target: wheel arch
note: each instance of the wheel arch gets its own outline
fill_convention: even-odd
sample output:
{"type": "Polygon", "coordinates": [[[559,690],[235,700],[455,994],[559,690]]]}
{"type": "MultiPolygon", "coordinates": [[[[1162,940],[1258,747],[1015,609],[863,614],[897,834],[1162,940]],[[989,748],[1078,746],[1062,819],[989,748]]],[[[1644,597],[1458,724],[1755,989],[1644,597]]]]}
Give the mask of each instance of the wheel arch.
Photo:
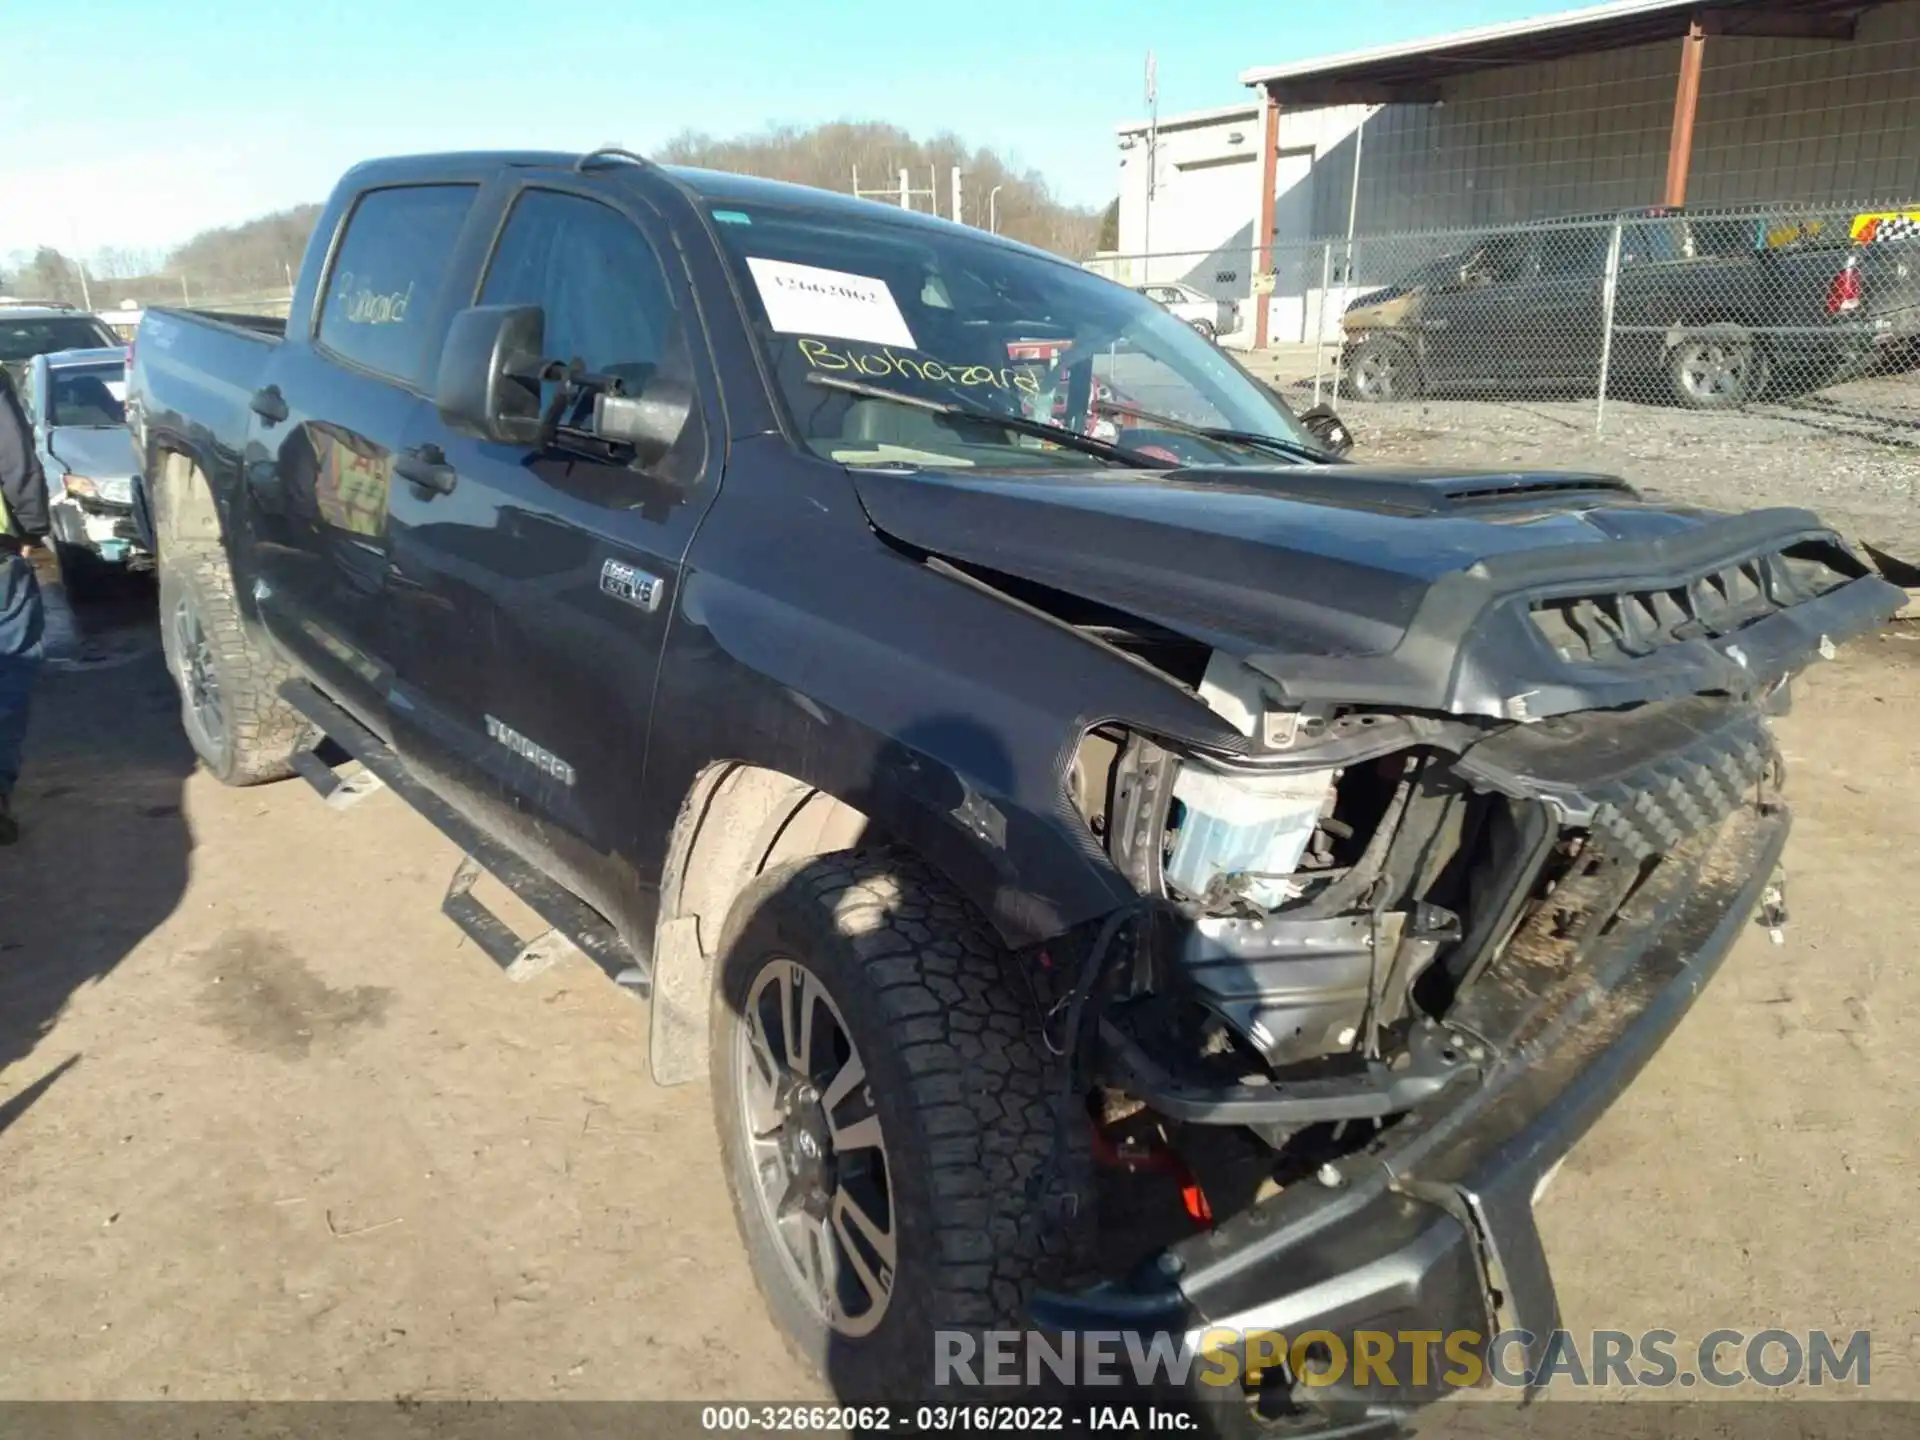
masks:
{"type": "MultiPolygon", "coordinates": [[[[705,1073],[708,1009],[719,938],[734,899],[759,876],[783,864],[856,848],[891,845],[918,858],[972,903],[1010,950],[1032,945],[1084,919],[1035,905],[1036,895],[1015,896],[987,843],[966,827],[980,823],[977,815],[938,811],[898,785],[856,794],[795,770],[734,759],[709,762],[697,773],[680,801],[661,877],[654,932],[650,1060],[656,1082],[669,1085],[705,1073]]],[[[1077,853],[1057,859],[1084,869],[1090,857],[1077,853]]],[[[923,774],[939,762],[920,755],[912,767],[923,774]]],[[[1126,883],[1108,870],[1115,887],[1126,883]]]]}
{"type": "Polygon", "coordinates": [[[145,482],[150,520],[158,544],[176,546],[221,545],[225,539],[225,524],[207,470],[190,451],[163,443],[153,451],[152,477],[145,482]]]}
{"type": "Polygon", "coordinates": [[[710,762],[695,777],[679,807],[662,876],[654,941],[650,1063],[657,1084],[676,1084],[706,1072],[709,1010],[720,933],[734,899],[757,877],[779,864],[854,847],[872,837],[875,828],[863,810],[786,771],[734,759],[710,762]]]}

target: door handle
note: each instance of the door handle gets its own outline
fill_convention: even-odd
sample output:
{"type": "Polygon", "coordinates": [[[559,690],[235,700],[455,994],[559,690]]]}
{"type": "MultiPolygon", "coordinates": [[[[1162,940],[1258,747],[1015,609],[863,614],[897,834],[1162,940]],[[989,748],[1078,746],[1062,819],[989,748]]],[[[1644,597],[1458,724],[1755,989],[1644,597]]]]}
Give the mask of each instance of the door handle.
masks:
{"type": "Polygon", "coordinates": [[[276,425],[286,421],[289,415],[289,409],[277,385],[270,384],[255,392],[250,399],[249,406],[251,411],[269,425],[276,425]]]}
{"type": "Polygon", "coordinates": [[[394,473],[411,482],[429,498],[435,494],[448,494],[453,490],[457,481],[457,471],[446,460],[439,446],[428,443],[402,451],[396,457],[393,468],[394,473]]]}

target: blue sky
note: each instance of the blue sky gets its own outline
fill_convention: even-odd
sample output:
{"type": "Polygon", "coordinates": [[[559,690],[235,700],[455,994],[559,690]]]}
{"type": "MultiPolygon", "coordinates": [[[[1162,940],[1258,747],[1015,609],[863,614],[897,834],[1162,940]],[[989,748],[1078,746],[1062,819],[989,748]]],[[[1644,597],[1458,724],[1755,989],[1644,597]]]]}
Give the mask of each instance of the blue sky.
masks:
{"type": "Polygon", "coordinates": [[[89,255],[108,245],[157,250],[200,230],[324,195],[345,166],[372,155],[441,149],[619,143],[643,151],[685,127],[728,134],[772,123],[881,118],[923,135],[948,130],[1041,169],[1064,198],[1093,205],[1112,197],[1118,179],[1112,126],[1141,112],[1145,52],[1157,51],[1162,113],[1238,102],[1239,70],[1570,8],[1547,0],[1287,0],[1261,6],[1238,0],[1050,0],[1005,6],[971,0],[720,0],[571,4],[484,0],[251,0],[162,5],[150,0],[91,0],[86,4],[8,5],[0,117],[0,256],[43,243],[89,255]]]}

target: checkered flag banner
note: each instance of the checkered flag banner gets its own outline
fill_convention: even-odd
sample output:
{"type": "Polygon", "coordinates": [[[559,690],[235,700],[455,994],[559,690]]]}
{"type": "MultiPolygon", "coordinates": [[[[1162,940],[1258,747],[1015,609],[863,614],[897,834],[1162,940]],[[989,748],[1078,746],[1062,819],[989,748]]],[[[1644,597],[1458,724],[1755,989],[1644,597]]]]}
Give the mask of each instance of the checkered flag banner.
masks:
{"type": "Polygon", "coordinates": [[[1858,243],[1882,243],[1920,238],[1920,210],[1901,213],[1865,214],[1856,217],[1852,230],[1852,238],[1858,243]]]}

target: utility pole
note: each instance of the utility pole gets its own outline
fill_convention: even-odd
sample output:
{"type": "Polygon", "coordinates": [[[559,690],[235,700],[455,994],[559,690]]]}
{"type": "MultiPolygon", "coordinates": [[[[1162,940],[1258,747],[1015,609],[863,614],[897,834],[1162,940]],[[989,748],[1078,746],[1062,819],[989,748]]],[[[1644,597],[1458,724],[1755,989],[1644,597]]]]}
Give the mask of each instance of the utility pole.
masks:
{"type": "Polygon", "coordinates": [[[997,197],[1003,187],[1002,185],[996,185],[991,188],[989,195],[989,227],[990,233],[997,234],[997,197]]]}
{"type": "Polygon", "coordinates": [[[903,166],[899,172],[899,206],[904,209],[911,209],[911,191],[909,170],[903,166]]]}
{"type": "Polygon", "coordinates": [[[69,216],[68,227],[69,237],[74,253],[74,264],[79,277],[84,306],[89,312],[93,308],[91,304],[88,279],[84,262],[80,257],[78,225],[69,216]]]}
{"type": "Polygon", "coordinates": [[[1149,114],[1146,154],[1147,171],[1142,230],[1143,270],[1142,283],[1151,282],[1151,209],[1157,186],[1157,67],[1155,53],[1149,49],[1146,65],[1146,97],[1149,114]]]}
{"type": "Polygon", "coordinates": [[[950,175],[952,210],[952,218],[955,223],[963,223],[962,168],[956,165],[952,167],[950,175]]]}

